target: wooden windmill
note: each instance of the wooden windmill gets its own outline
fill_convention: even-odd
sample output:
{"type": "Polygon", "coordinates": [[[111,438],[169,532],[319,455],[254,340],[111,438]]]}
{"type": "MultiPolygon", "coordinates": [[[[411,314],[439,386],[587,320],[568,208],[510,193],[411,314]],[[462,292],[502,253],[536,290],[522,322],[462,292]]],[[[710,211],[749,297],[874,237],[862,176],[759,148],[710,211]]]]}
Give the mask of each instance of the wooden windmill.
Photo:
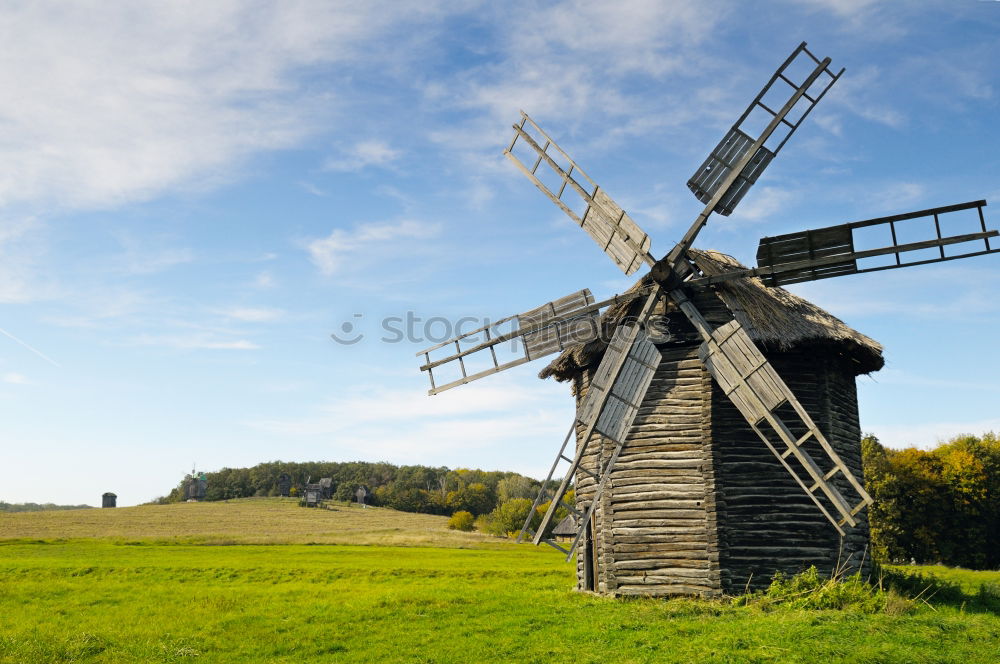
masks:
{"type": "Polygon", "coordinates": [[[570,556],[578,549],[579,588],[615,594],[716,594],[740,589],[753,580],[766,581],[774,571],[859,553],[868,539],[864,508],[872,502],[861,481],[855,376],[881,368],[881,347],[823,311],[781,289],[781,285],[994,253],[989,241],[1000,233],[986,228],[982,200],[761,239],[755,269],[691,246],[713,212],[728,217],[817,103],[842,75],[801,45],[784,61],[687,184],[705,206],[681,240],[659,261],[650,252],[650,237],[524,112],[506,154],[539,189],[583,228],[627,276],[647,265],[652,269],[628,292],[597,303],[586,289],[420,351],[434,394],[560,351],[564,354],[543,373],[574,381],[578,410],[534,506],[551,502],[535,532],[525,525],[535,544],[547,542],[570,556]],[[576,532],[569,542],[548,539],[560,505],[572,514],[576,532]],[[976,227],[960,234],[943,234],[949,220],[974,215],[976,227]],[[859,239],[871,229],[886,231],[887,243],[867,249],[859,239]],[[514,357],[500,357],[504,343],[521,341],[514,357]],[[899,241],[924,224],[928,234],[917,241],[899,241]],[[773,365],[780,367],[802,398],[798,399],[773,365]],[[575,506],[564,502],[568,490],[576,488],[575,506]],[[551,496],[547,491],[559,471],[563,477],[551,496]],[[627,461],[632,450],[645,462],[627,461]]]}

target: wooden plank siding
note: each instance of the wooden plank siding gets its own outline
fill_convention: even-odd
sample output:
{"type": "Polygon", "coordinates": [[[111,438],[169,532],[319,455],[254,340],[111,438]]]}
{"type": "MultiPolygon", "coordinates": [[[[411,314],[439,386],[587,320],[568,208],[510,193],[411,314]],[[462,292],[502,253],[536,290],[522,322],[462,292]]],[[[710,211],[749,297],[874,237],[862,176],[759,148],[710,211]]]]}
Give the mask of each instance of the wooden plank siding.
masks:
{"type": "MultiPolygon", "coordinates": [[[[577,559],[578,589],[589,589],[584,558],[589,551],[595,567],[595,591],[602,594],[662,596],[740,594],[747,588],[766,587],[776,570],[791,574],[815,564],[825,574],[840,562],[856,569],[864,558],[864,574],[871,570],[866,553],[869,535],[866,510],[858,515],[859,524],[842,539],[720,390],[698,358],[698,346],[681,333],[679,343],[658,345],[662,358],[593,518],[593,540],[582,540],[577,559]]],[[[783,352],[762,349],[854,475],[861,480],[860,435],[854,365],[841,346],[827,343],[783,352]]],[[[699,298],[698,307],[713,324],[724,323],[731,315],[714,296],[699,298]]],[[[613,451],[613,442],[602,439],[583,460],[582,467],[591,471],[613,451]]],[[[576,476],[577,505],[589,505],[596,483],[583,471],[576,476]]],[[[592,369],[573,377],[578,407],[585,397],[592,369]]],[[[842,476],[832,480],[842,492],[850,488],[842,476]]]]}
{"type": "MultiPolygon", "coordinates": [[[[719,484],[723,487],[721,505],[717,515],[722,542],[720,564],[724,571],[723,591],[732,594],[766,586],[777,570],[791,575],[815,564],[823,574],[831,572],[839,562],[857,566],[864,554],[868,538],[867,512],[860,513],[858,526],[847,531],[842,550],[840,537],[806,495],[748,427],[740,414],[716,386],[712,398],[714,445],[714,464],[719,484]]],[[[860,436],[854,376],[833,358],[817,349],[786,353],[771,353],[768,358],[828,438],[831,444],[855,476],[862,479],[860,456],[860,436]]],[[[834,478],[837,488],[845,492],[849,489],[846,480],[834,478]]]]}
{"type": "MultiPolygon", "coordinates": [[[[580,551],[592,546],[596,551],[597,592],[618,595],[717,595],[720,590],[717,538],[714,516],[715,497],[712,468],[708,467],[709,399],[708,376],[697,357],[697,348],[663,349],[663,357],[629,434],[629,441],[620,456],[595,513],[595,543],[585,542],[580,551]]],[[[577,475],[577,501],[588,505],[593,495],[594,482],[585,472],[577,475]]],[[[584,458],[583,467],[592,471],[599,458],[596,452],[584,458]]],[[[585,394],[589,376],[579,378],[576,391],[581,399],[585,394]]],[[[578,556],[579,588],[586,588],[582,556],[578,556]]],[[[609,440],[594,448],[606,456],[614,447],[609,440]]]]}

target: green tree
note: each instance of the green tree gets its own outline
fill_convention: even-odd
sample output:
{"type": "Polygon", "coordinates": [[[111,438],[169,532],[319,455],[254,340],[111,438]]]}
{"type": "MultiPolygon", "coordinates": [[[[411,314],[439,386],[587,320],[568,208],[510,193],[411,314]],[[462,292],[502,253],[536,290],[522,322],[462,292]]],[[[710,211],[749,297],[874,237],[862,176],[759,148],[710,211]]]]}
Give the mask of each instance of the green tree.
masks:
{"type": "Polygon", "coordinates": [[[884,448],[873,435],[862,439],[862,454],[866,485],[875,502],[869,509],[873,558],[885,562],[914,559],[925,563],[942,562],[947,564],[978,568],[994,568],[1000,565],[1000,445],[995,434],[989,433],[981,437],[967,435],[959,436],[931,450],[915,449],[894,450],[884,448]]]}
{"type": "Polygon", "coordinates": [[[484,484],[476,482],[455,491],[449,492],[447,496],[447,506],[454,511],[468,511],[475,515],[491,512],[495,505],[495,497],[492,491],[484,484]]]}
{"type": "Polygon", "coordinates": [[[496,490],[498,502],[503,503],[515,498],[527,498],[534,499],[538,489],[538,483],[528,478],[521,475],[511,475],[498,481],[496,490]]]}
{"type": "MultiPolygon", "coordinates": [[[[519,533],[532,507],[533,502],[526,498],[513,498],[496,507],[489,515],[488,531],[494,535],[510,537],[515,536],[519,533]]],[[[537,527],[538,517],[533,518],[532,527],[537,527]]]]}

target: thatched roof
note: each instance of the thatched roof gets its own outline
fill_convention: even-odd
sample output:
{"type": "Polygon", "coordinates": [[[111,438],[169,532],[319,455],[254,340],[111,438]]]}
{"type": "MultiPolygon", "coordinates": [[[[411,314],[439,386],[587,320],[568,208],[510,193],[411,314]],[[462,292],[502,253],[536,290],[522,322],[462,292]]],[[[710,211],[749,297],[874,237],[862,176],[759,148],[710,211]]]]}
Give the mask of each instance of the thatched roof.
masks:
{"type": "Polygon", "coordinates": [[[571,514],[569,514],[556,525],[552,531],[552,535],[559,536],[574,536],[577,531],[577,525],[575,520],[571,514]]]}
{"type": "MultiPolygon", "coordinates": [[[[855,330],[821,308],[783,289],[765,286],[759,278],[745,278],[723,282],[713,288],[696,292],[693,298],[696,304],[711,321],[712,317],[706,309],[718,308],[719,299],[729,308],[753,340],[767,350],[781,352],[801,348],[822,349],[844,355],[852,361],[856,375],[874,372],[883,367],[882,347],[879,343],[855,330]]],[[[554,377],[561,381],[568,380],[585,368],[596,365],[602,357],[607,344],[602,339],[569,347],[539,373],[540,378],[554,377]]],[[[730,256],[714,251],[691,250],[691,255],[700,270],[709,276],[745,267],[730,256]]],[[[606,330],[613,329],[624,316],[637,314],[643,298],[636,298],[610,308],[602,315],[601,320],[606,330]]],[[[632,286],[626,294],[638,294],[652,284],[648,275],[632,286]]]]}

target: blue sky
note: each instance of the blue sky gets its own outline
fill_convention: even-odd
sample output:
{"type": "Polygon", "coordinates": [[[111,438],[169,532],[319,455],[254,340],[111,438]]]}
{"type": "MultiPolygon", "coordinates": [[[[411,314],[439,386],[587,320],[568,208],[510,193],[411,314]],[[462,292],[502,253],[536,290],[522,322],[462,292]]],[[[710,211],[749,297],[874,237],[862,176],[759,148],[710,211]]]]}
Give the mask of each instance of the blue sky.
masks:
{"type": "MultiPolygon", "coordinates": [[[[817,0],[749,5],[741,2],[512,2],[207,3],[13,3],[0,10],[0,151],[0,443],[3,454],[0,500],[93,503],[109,489],[130,505],[164,494],[195,464],[205,471],[272,460],[369,460],[513,470],[543,476],[573,413],[567,386],[537,380],[538,362],[431,398],[414,354],[443,331],[417,324],[413,340],[383,342],[385,317],[496,317],[518,313],[586,286],[602,299],[632,282],[501,156],[523,107],[650,233],[657,256],[669,250],[701,209],[684,183],[778,64],[801,41],[847,70],[731,217],[714,217],[697,242],[751,263],[759,237],[986,197],[990,226],[1000,227],[1000,103],[1000,2],[882,3],[859,0],[817,0]],[[329,338],[347,322],[364,338],[348,347],[329,338]]],[[[992,256],[792,287],[886,346],[887,369],[859,382],[863,426],[893,446],[926,445],[959,432],[999,429],[1000,258],[992,256]]]]}

